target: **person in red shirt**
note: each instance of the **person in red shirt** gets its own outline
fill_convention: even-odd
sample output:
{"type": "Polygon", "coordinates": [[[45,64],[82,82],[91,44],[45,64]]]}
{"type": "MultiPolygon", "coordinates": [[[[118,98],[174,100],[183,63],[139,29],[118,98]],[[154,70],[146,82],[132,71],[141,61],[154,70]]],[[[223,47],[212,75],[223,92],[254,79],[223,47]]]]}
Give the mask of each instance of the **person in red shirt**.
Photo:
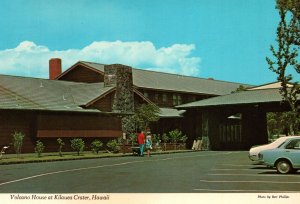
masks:
{"type": "Polygon", "coordinates": [[[142,132],[138,134],[138,139],[137,137],[138,141],[138,144],[140,148],[140,156],[144,156],[144,150],[145,140],[145,136],[143,131],[140,131],[142,132]]]}

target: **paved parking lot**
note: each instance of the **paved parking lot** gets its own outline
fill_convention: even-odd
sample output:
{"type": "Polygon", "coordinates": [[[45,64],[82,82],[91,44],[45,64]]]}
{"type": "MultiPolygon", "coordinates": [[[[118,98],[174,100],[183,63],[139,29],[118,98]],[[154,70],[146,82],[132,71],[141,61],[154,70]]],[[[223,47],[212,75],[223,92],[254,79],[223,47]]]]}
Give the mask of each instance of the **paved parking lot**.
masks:
{"type": "Polygon", "coordinates": [[[277,193],[282,192],[286,192],[291,193],[300,192],[300,176],[299,172],[297,173],[286,175],[281,175],[277,173],[275,169],[271,169],[246,159],[237,159],[244,153],[239,153],[232,155],[235,160],[229,161],[224,161],[218,164],[213,168],[210,169],[206,176],[203,176],[203,179],[200,179],[200,183],[199,188],[195,188],[194,190],[200,192],[228,192],[232,193],[239,192],[243,193],[260,192],[266,193],[271,192],[277,193]]]}
{"type": "Polygon", "coordinates": [[[251,162],[247,157],[247,152],[222,152],[205,151],[197,152],[155,155],[149,158],[132,156],[128,157],[108,158],[71,161],[6,165],[0,166],[0,193],[112,193],[131,193],[135,192],[142,193],[223,193],[284,192],[288,193],[300,192],[300,171],[294,174],[284,175],[277,174],[275,169],[269,169],[261,165],[251,162]]]}

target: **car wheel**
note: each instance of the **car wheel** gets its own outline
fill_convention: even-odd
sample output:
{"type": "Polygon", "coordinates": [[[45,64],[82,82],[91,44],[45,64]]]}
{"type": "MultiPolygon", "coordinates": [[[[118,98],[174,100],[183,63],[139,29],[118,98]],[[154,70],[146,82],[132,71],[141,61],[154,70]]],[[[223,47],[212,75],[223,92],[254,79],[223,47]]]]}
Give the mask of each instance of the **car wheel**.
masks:
{"type": "Polygon", "coordinates": [[[286,174],[292,171],[292,167],[288,161],[284,160],[281,160],[277,162],[276,167],[277,171],[282,174],[286,174]]]}

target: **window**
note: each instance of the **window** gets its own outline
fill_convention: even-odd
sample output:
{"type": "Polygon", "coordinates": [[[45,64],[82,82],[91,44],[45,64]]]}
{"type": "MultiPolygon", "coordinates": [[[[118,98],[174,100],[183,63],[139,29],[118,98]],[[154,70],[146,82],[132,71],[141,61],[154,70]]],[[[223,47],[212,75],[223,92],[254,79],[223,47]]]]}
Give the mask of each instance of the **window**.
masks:
{"type": "Polygon", "coordinates": [[[163,102],[167,102],[167,96],[164,92],[163,97],[163,102]]]}
{"type": "Polygon", "coordinates": [[[157,93],[155,93],[155,101],[158,101],[159,99],[159,94],[157,93]]]}
{"type": "Polygon", "coordinates": [[[295,149],[300,150],[300,140],[294,140],[290,141],[290,142],[286,147],[286,149],[295,149]]]}
{"type": "Polygon", "coordinates": [[[149,96],[148,92],[144,92],[144,95],[147,99],[149,96]]]}
{"type": "Polygon", "coordinates": [[[192,102],[196,101],[196,95],[195,97],[194,95],[190,97],[190,101],[192,102]]]}
{"type": "Polygon", "coordinates": [[[177,94],[173,94],[173,105],[176,106],[174,105],[178,105],[182,104],[182,100],[181,95],[177,94]]]}
{"type": "Polygon", "coordinates": [[[175,94],[173,94],[173,103],[174,107],[176,105],[178,105],[177,95],[175,94]]]}
{"type": "Polygon", "coordinates": [[[181,105],[182,103],[182,99],[181,95],[178,95],[178,105],[181,105]]]}

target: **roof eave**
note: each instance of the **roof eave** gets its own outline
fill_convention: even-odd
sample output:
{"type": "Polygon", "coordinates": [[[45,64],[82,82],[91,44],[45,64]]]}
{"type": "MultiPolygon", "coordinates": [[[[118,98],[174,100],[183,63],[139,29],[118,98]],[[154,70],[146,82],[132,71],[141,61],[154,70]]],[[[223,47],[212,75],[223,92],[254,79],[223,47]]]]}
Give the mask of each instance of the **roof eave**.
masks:
{"type": "Polygon", "coordinates": [[[144,89],[156,91],[169,92],[188,94],[192,94],[204,96],[210,96],[212,97],[221,96],[221,95],[213,93],[196,92],[188,91],[181,91],[169,89],[156,88],[150,87],[138,86],[134,84],[134,88],[137,89],[144,89]]]}

